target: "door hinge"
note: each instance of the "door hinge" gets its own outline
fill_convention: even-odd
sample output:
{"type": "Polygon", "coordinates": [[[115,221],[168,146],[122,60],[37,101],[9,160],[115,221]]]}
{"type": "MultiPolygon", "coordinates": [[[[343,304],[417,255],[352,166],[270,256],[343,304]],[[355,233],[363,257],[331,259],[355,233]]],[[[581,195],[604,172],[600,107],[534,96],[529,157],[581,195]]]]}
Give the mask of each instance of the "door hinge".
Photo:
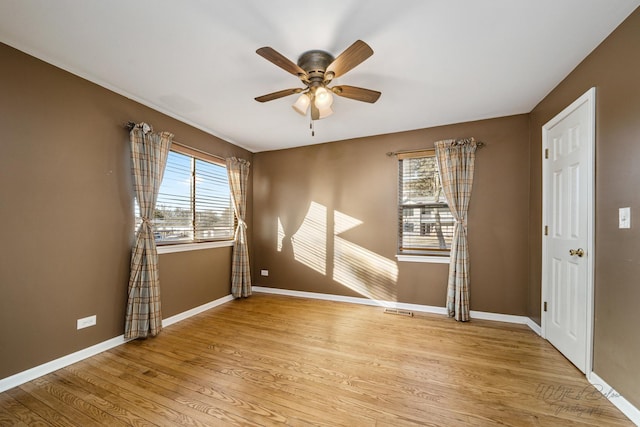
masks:
{"type": "Polygon", "coordinates": [[[544,227],[544,235],[547,236],[548,234],[548,227],[546,224],[544,227]]]}
{"type": "Polygon", "coordinates": [[[545,149],[544,158],[547,159],[549,158],[549,149],[547,148],[545,149]]]}
{"type": "Polygon", "coordinates": [[[547,312],[547,304],[546,300],[543,304],[543,308],[544,312],[547,312]]]}

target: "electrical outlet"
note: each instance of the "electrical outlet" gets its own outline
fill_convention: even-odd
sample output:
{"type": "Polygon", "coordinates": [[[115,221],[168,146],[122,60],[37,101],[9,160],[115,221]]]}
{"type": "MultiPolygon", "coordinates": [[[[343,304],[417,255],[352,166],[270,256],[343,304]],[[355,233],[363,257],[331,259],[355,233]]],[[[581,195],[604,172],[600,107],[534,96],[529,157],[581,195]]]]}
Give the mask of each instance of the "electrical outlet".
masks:
{"type": "Polygon", "coordinates": [[[269,277],[269,270],[265,269],[261,269],[261,276],[267,277],[268,275],[269,277]]]}
{"type": "Polygon", "coordinates": [[[619,228],[622,229],[627,229],[631,228],[630,219],[631,221],[630,207],[626,207],[624,208],[619,208],[619,228]]]}
{"type": "Polygon", "coordinates": [[[85,328],[96,325],[97,318],[95,314],[91,316],[85,317],[86,318],[77,319],[77,330],[85,328]]]}

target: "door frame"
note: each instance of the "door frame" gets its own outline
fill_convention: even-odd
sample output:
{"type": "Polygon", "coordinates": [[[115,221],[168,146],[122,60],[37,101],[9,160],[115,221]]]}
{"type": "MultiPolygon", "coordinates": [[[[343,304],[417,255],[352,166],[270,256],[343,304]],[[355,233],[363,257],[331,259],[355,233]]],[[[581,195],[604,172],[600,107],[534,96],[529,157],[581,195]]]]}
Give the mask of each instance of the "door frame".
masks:
{"type": "Polygon", "coordinates": [[[594,271],[595,249],[595,148],[596,106],[596,88],[592,87],[586,92],[542,127],[542,235],[541,308],[541,325],[542,337],[546,339],[546,316],[544,310],[544,304],[549,294],[549,284],[547,279],[549,266],[547,260],[548,250],[544,227],[550,223],[550,207],[546,201],[545,195],[551,194],[550,162],[545,161],[545,150],[550,148],[549,143],[549,130],[578,108],[586,103],[588,107],[587,144],[587,180],[588,184],[587,195],[587,231],[586,258],[587,265],[586,284],[587,303],[586,312],[587,317],[586,334],[586,356],[585,373],[588,378],[593,371],[593,340],[594,318],[594,271]]]}

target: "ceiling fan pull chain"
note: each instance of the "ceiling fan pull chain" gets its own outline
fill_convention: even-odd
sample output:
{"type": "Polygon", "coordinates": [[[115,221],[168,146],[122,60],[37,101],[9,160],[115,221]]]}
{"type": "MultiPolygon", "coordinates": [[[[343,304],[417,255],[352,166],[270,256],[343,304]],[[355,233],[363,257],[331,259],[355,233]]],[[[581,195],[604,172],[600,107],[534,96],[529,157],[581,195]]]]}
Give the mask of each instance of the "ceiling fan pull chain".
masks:
{"type": "Polygon", "coordinates": [[[310,122],[311,135],[312,137],[315,136],[314,122],[312,119],[310,122]]]}

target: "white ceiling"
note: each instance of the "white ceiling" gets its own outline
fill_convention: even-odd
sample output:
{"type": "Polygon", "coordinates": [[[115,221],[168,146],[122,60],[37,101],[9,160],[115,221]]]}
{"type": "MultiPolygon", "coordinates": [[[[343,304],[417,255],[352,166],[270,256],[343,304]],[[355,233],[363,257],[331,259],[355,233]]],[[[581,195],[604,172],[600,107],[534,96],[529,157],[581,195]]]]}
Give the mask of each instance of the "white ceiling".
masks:
{"type": "Polygon", "coordinates": [[[257,152],[529,112],[552,89],[640,4],[640,0],[325,0],[317,2],[282,0],[244,0],[240,1],[190,0],[0,0],[0,41],[252,151],[257,152]],[[253,97],[300,85],[298,79],[254,53],[258,47],[270,46],[295,62],[302,52],[316,48],[338,54],[359,38],[371,45],[375,55],[333,82],[382,91],[382,96],[375,105],[336,97],[333,116],[315,122],[316,137],[311,137],[308,117],[302,117],[289,108],[296,98],[292,96],[262,104],[253,97]]]}

